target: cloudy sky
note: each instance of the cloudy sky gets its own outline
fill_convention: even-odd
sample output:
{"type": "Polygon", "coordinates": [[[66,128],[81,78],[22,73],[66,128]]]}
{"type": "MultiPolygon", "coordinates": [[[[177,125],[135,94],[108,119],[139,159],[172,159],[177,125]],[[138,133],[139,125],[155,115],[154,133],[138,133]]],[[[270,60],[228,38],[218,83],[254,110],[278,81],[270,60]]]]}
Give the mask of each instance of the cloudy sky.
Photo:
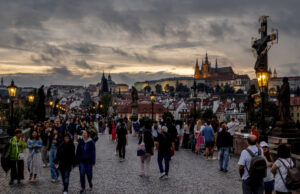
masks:
{"type": "Polygon", "coordinates": [[[0,0],[0,73],[6,84],[13,78],[18,86],[38,86],[42,84],[79,84],[83,85],[99,82],[103,71],[111,73],[115,82],[132,84],[136,81],[140,81],[173,76],[192,76],[196,58],[202,59],[207,51],[213,65],[218,57],[219,66],[232,66],[236,73],[254,75],[253,67],[255,60],[251,51],[251,37],[258,37],[258,18],[262,15],[270,16],[269,27],[279,29],[279,44],[274,44],[269,55],[269,67],[277,69],[279,76],[290,75],[300,75],[300,23],[299,0],[274,0],[270,1],[254,0],[218,0],[203,1],[196,0],[63,0],[0,0]]]}

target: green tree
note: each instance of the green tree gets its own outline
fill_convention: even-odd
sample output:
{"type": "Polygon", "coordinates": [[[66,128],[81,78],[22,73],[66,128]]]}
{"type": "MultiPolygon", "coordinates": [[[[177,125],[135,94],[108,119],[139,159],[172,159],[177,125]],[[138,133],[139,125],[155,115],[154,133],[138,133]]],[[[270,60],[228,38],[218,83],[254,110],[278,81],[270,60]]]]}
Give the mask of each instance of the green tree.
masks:
{"type": "Polygon", "coordinates": [[[174,121],[174,116],[171,114],[173,113],[171,113],[167,111],[168,112],[164,112],[163,116],[162,114],[163,122],[166,122],[167,118],[170,118],[173,123],[174,121]]]}
{"type": "Polygon", "coordinates": [[[44,87],[43,85],[39,88],[38,93],[38,101],[36,113],[37,113],[38,121],[44,121],[45,119],[45,113],[46,115],[45,108],[45,98],[44,87]]]}
{"type": "Polygon", "coordinates": [[[217,116],[213,113],[212,109],[206,109],[203,114],[203,116],[202,116],[204,120],[210,120],[214,117],[217,116]]]}
{"type": "Polygon", "coordinates": [[[196,109],[196,114],[195,116],[194,109],[191,109],[190,111],[189,118],[201,118],[202,116],[202,114],[201,109],[196,109]]]}
{"type": "Polygon", "coordinates": [[[164,88],[164,91],[168,93],[170,92],[170,88],[169,84],[166,84],[164,88]]]}
{"type": "Polygon", "coordinates": [[[112,103],[112,95],[110,94],[103,94],[101,97],[99,104],[102,104],[103,106],[104,107],[100,110],[103,115],[106,116],[108,115],[108,111],[110,106],[112,103]]]}
{"type": "Polygon", "coordinates": [[[236,91],[236,94],[243,94],[245,92],[241,89],[240,89],[236,91]]]}
{"type": "Polygon", "coordinates": [[[158,85],[155,85],[156,93],[160,94],[162,91],[162,86],[160,84],[156,84],[158,85]]]}
{"type": "Polygon", "coordinates": [[[14,123],[14,127],[16,128],[20,126],[19,125],[21,121],[23,118],[24,112],[23,108],[19,105],[15,105],[14,108],[13,117],[11,114],[11,108],[9,108],[6,112],[6,119],[7,117],[10,123],[12,121],[14,123]]]}
{"type": "Polygon", "coordinates": [[[221,89],[221,88],[217,83],[215,90],[216,93],[220,93],[221,89]]]}
{"type": "Polygon", "coordinates": [[[145,86],[144,89],[145,92],[150,93],[151,92],[151,88],[148,84],[148,86],[145,86]]]}

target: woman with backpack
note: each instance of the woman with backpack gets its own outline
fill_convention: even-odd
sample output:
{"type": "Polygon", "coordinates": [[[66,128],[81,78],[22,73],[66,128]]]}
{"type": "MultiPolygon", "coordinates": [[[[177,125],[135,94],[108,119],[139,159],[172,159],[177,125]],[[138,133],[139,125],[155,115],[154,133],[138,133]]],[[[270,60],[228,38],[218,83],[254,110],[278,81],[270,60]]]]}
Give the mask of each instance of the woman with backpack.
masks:
{"type": "Polygon", "coordinates": [[[70,134],[66,134],[64,137],[64,140],[62,144],[58,147],[56,157],[53,162],[55,163],[55,168],[60,170],[62,178],[63,186],[64,187],[63,190],[64,194],[66,194],[68,191],[69,181],[70,173],[72,169],[75,165],[76,164],[75,159],[75,147],[73,142],[70,136],[70,134]]]}
{"type": "Polygon", "coordinates": [[[15,132],[15,136],[11,139],[9,141],[9,146],[7,151],[5,155],[5,157],[10,159],[11,177],[9,184],[9,185],[13,185],[14,184],[14,180],[17,179],[19,185],[20,183],[21,185],[21,180],[24,179],[24,155],[23,151],[26,147],[27,146],[25,137],[21,138],[22,134],[22,131],[18,129],[16,129],[15,132]]]}
{"type": "Polygon", "coordinates": [[[142,136],[140,137],[139,142],[140,146],[143,142],[144,143],[146,152],[144,155],[140,156],[141,160],[141,172],[140,176],[144,176],[148,177],[149,175],[150,165],[151,157],[154,153],[154,142],[151,131],[150,132],[151,126],[151,124],[149,124],[146,130],[142,136]]]}
{"type": "Polygon", "coordinates": [[[294,167],[294,164],[291,158],[291,156],[290,149],[284,144],[280,144],[277,150],[277,154],[278,158],[273,165],[271,169],[271,171],[275,176],[275,190],[277,194],[292,194],[292,191],[287,188],[285,182],[286,184],[286,180],[288,173],[288,168],[290,168],[294,167]]]}
{"type": "Polygon", "coordinates": [[[38,131],[32,131],[31,135],[27,142],[27,147],[29,148],[29,152],[28,161],[27,159],[29,174],[30,172],[29,181],[33,180],[32,179],[32,178],[35,180],[37,176],[40,172],[41,164],[42,166],[41,155],[41,149],[43,145],[42,141],[40,137],[37,132],[38,131]]]}
{"type": "Polygon", "coordinates": [[[272,192],[274,189],[274,176],[271,172],[271,167],[272,167],[274,163],[273,160],[269,151],[269,147],[267,143],[263,141],[260,143],[260,147],[263,149],[265,160],[266,158],[267,166],[267,175],[264,179],[264,186],[265,194],[272,194],[272,192]]]}
{"type": "Polygon", "coordinates": [[[76,152],[76,158],[78,162],[79,166],[80,176],[81,188],[80,193],[84,193],[86,188],[85,187],[85,177],[87,174],[87,177],[90,189],[91,190],[93,186],[92,182],[93,168],[95,164],[95,159],[96,155],[95,150],[95,144],[91,138],[89,136],[88,132],[84,130],[83,132],[82,130],[82,138],[78,140],[78,144],[76,152]]]}

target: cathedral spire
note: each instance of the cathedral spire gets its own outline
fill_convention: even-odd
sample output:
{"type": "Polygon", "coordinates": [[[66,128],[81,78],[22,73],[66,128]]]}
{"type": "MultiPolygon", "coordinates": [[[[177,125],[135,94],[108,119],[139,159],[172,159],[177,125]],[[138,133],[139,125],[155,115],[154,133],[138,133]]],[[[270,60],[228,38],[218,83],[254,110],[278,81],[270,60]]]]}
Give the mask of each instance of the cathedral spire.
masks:
{"type": "Polygon", "coordinates": [[[199,79],[200,77],[200,71],[198,61],[198,57],[196,60],[195,70],[194,77],[195,79],[199,79]]]}
{"type": "Polygon", "coordinates": [[[205,64],[209,64],[208,59],[208,55],[206,51],[205,62],[205,64]]]}
{"type": "Polygon", "coordinates": [[[216,71],[218,69],[218,65],[217,58],[216,59],[216,66],[215,64],[216,71]]]}
{"type": "Polygon", "coordinates": [[[275,68],[274,67],[273,77],[276,78],[277,77],[277,73],[275,68]]]}

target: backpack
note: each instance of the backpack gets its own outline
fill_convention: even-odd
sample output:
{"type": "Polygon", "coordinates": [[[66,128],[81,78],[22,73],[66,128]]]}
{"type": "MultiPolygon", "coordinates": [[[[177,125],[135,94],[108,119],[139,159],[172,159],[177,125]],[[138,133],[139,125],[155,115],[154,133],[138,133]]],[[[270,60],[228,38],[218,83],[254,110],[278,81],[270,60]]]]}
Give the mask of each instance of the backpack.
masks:
{"type": "Polygon", "coordinates": [[[254,180],[260,180],[267,176],[267,164],[264,157],[261,154],[261,150],[258,146],[258,155],[256,155],[248,148],[246,149],[251,156],[250,169],[247,169],[247,166],[246,168],[248,172],[251,179],[254,180]]]}
{"type": "Polygon", "coordinates": [[[284,183],[285,183],[286,188],[290,190],[295,190],[299,188],[300,188],[300,173],[299,169],[295,168],[296,167],[291,167],[291,162],[289,162],[289,167],[287,167],[285,163],[282,160],[278,159],[284,166],[287,170],[287,175],[285,180],[284,180],[280,170],[278,167],[279,173],[283,182],[284,183]]]}
{"type": "Polygon", "coordinates": [[[7,144],[6,142],[4,149],[2,150],[1,159],[1,165],[3,169],[5,172],[6,174],[10,169],[10,159],[9,155],[8,158],[5,158],[5,156],[9,150],[9,149],[11,142],[11,138],[7,144]]]}

